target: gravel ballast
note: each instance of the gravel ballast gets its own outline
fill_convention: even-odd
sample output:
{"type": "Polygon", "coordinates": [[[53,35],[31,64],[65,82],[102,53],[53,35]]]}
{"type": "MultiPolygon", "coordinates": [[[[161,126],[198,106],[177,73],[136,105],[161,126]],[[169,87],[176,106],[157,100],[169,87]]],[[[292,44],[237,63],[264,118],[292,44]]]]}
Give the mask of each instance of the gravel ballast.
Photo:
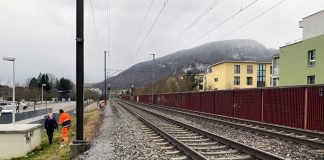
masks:
{"type": "Polygon", "coordinates": [[[116,106],[112,103],[113,104],[107,106],[105,110],[105,117],[98,137],[93,143],[90,150],[81,155],[78,159],[112,159],[116,160],[135,159],[148,159],[152,160],[163,159],[168,159],[168,158],[153,141],[150,140],[145,133],[141,129],[143,125],[138,120],[125,110],[123,108],[116,106]]]}
{"type": "Polygon", "coordinates": [[[286,159],[313,159],[320,158],[324,157],[324,151],[322,150],[312,148],[308,146],[294,143],[283,140],[261,135],[256,133],[251,132],[242,130],[228,126],[221,125],[214,122],[207,121],[189,116],[168,111],[163,111],[159,109],[150,107],[144,107],[149,110],[167,117],[173,119],[180,121],[187,124],[195,126],[195,127],[203,129],[210,132],[246,145],[277,155],[285,158],[286,159]]]}

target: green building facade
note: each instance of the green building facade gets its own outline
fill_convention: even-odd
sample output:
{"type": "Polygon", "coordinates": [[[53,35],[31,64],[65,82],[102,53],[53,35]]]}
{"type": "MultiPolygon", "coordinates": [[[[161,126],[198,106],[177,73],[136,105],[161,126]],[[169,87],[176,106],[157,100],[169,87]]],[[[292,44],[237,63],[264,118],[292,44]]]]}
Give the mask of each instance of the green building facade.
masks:
{"type": "Polygon", "coordinates": [[[282,86],[300,85],[315,84],[324,84],[324,34],[322,35],[311,38],[292,44],[280,48],[279,70],[280,68],[279,77],[279,85],[282,86]]]}

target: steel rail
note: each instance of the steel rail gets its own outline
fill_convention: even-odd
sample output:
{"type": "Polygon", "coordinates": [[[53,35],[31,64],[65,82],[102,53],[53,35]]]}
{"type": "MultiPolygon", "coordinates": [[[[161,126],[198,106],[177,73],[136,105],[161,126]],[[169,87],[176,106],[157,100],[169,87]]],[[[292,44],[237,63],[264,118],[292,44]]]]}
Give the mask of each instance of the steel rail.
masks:
{"type": "Polygon", "coordinates": [[[159,107],[167,109],[170,108],[172,109],[179,110],[187,112],[200,114],[203,115],[210,116],[215,118],[226,119],[230,121],[236,121],[246,123],[248,123],[252,125],[257,125],[270,128],[284,131],[289,132],[293,132],[299,134],[305,135],[316,138],[324,139],[324,133],[322,132],[316,132],[309,130],[294,128],[286,126],[279,125],[262,122],[255,121],[251,120],[247,120],[245,119],[232,117],[214,114],[201,112],[197,111],[194,111],[180,108],[166,106],[160,105],[151,105],[140,103],[138,104],[141,104],[149,106],[159,107]],[[169,107],[167,108],[165,107],[169,107]]]}
{"type": "Polygon", "coordinates": [[[177,140],[173,137],[167,133],[162,130],[158,127],[141,117],[141,116],[128,108],[123,106],[120,102],[116,101],[117,103],[134,116],[146,125],[148,126],[155,131],[161,136],[171,143],[180,150],[184,152],[185,154],[189,156],[193,159],[202,160],[207,160],[207,158],[202,155],[189,147],[183,143],[177,140]]]}
{"type": "MultiPolygon", "coordinates": [[[[207,120],[216,122],[222,124],[232,126],[237,128],[241,128],[245,130],[250,130],[250,131],[277,138],[279,138],[287,140],[301,144],[305,144],[313,147],[323,149],[324,147],[324,143],[312,140],[310,140],[289,135],[278,133],[272,131],[268,131],[264,129],[253,128],[249,126],[247,126],[241,123],[230,122],[225,120],[221,120],[220,118],[216,119],[218,115],[213,115],[211,114],[194,111],[190,111],[188,110],[171,107],[166,108],[159,105],[158,106],[154,105],[142,104],[141,102],[141,106],[142,105],[153,107],[156,107],[162,109],[187,115],[205,119],[207,120]]],[[[218,116],[225,119],[238,121],[239,122],[250,123],[250,125],[256,125],[261,127],[265,127],[269,129],[274,129],[283,131],[309,136],[315,138],[320,138],[322,139],[324,135],[320,133],[305,131],[297,129],[286,127],[275,125],[268,124],[254,121],[244,120],[236,118],[232,118],[224,116],[218,116]]]]}
{"type": "MultiPolygon", "coordinates": [[[[130,103],[125,103],[138,109],[155,116],[170,122],[186,128],[193,131],[198,133],[209,138],[222,143],[236,149],[253,156],[260,159],[265,159],[274,160],[278,159],[283,160],[284,158],[272,154],[255,148],[250,147],[246,145],[233,141],[228,139],[209,132],[203,130],[187,124],[185,124],[179,121],[165,117],[156,113],[147,110],[139,107],[135,105],[130,103]]],[[[124,103],[126,102],[124,100],[122,103],[124,103]]],[[[122,101],[117,101],[120,102],[122,101]]]]}

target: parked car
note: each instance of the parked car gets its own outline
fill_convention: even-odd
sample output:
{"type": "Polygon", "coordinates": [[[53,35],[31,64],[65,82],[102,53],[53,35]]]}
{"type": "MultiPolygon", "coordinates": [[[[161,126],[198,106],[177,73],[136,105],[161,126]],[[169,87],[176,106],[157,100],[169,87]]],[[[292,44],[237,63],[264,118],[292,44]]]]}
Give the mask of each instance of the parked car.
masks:
{"type": "MultiPolygon", "coordinates": [[[[2,115],[8,114],[12,114],[13,110],[13,103],[9,103],[11,104],[8,104],[2,108],[2,113],[1,111],[2,115]]],[[[18,105],[16,101],[15,106],[15,110],[16,108],[17,110],[18,105]]],[[[16,114],[18,111],[16,110],[16,114]]],[[[20,110],[20,107],[19,108],[20,110]]]]}
{"type": "Polygon", "coordinates": [[[7,105],[2,108],[2,113],[1,111],[2,115],[11,114],[12,114],[13,109],[13,105],[11,104],[9,104],[7,105]]]}
{"type": "Polygon", "coordinates": [[[4,107],[8,104],[5,102],[0,102],[0,115],[1,115],[3,108],[4,107]]]}

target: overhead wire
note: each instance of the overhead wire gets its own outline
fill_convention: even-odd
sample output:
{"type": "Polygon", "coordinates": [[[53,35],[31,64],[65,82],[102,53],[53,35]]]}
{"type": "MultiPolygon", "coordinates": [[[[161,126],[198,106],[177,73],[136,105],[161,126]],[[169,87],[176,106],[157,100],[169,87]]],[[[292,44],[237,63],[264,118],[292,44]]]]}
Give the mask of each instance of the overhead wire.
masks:
{"type": "Polygon", "coordinates": [[[194,26],[208,13],[216,6],[219,5],[222,0],[214,0],[201,14],[197,17],[185,28],[173,39],[166,43],[165,44],[162,48],[164,48],[169,44],[174,41],[175,42],[176,42],[182,38],[190,29],[194,26]]]}
{"type": "Polygon", "coordinates": [[[186,33],[195,25],[205,16],[208,12],[221,2],[223,0],[216,0],[212,2],[208,7],[208,8],[205,9],[194,21],[181,32],[179,33],[175,39],[182,39],[180,38],[184,36],[182,35],[186,35],[184,34],[186,33]]]}
{"type": "Polygon", "coordinates": [[[92,15],[93,22],[96,35],[97,42],[99,47],[99,51],[100,51],[102,46],[101,45],[101,44],[97,28],[95,17],[94,11],[92,3],[92,0],[89,0],[90,4],[91,11],[92,15]]]}
{"type": "Polygon", "coordinates": [[[223,25],[227,22],[229,21],[238,15],[243,12],[248,8],[250,7],[258,1],[259,0],[256,0],[250,3],[246,6],[241,9],[237,12],[236,12],[232,15],[220,23],[209,30],[203,34],[193,41],[187,45],[186,44],[185,48],[190,47],[190,46],[198,41],[204,37],[209,34],[216,29],[223,25]]]}
{"type": "Polygon", "coordinates": [[[149,7],[146,13],[141,25],[139,30],[138,30],[136,38],[135,43],[132,50],[133,51],[136,46],[137,42],[144,27],[144,25],[148,16],[148,14],[149,14],[152,7],[153,3],[154,0],[151,0],[150,5],[149,3],[149,7]]]}
{"type": "MultiPolygon", "coordinates": [[[[151,1],[147,10],[144,18],[137,33],[137,35],[133,46],[131,50],[131,55],[134,54],[135,48],[138,42],[140,36],[143,30],[144,26],[144,25],[149,14],[151,10],[153,3],[154,0],[151,0],[151,1]]],[[[129,58],[128,56],[128,60],[129,62],[129,58]]]]}
{"type": "Polygon", "coordinates": [[[221,37],[220,39],[223,39],[228,36],[241,29],[250,23],[259,18],[265,14],[278,6],[284,2],[286,0],[281,0],[281,1],[277,3],[268,9],[261,13],[256,16],[248,21],[242,25],[238,27],[230,32],[221,37]]]}
{"type": "MultiPolygon", "coordinates": [[[[163,12],[169,0],[166,0],[164,3],[163,7],[161,8],[158,14],[158,16],[157,16],[149,29],[144,38],[140,44],[140,45],[137,49],[134,56],[132,57],[135,57],[138,53],[142,47],[146,40],[150,35],[153,29],[159,18],[163,12]]],[[[134,58],[130,59],[133,60],[133,59],[134,58]]]]}

